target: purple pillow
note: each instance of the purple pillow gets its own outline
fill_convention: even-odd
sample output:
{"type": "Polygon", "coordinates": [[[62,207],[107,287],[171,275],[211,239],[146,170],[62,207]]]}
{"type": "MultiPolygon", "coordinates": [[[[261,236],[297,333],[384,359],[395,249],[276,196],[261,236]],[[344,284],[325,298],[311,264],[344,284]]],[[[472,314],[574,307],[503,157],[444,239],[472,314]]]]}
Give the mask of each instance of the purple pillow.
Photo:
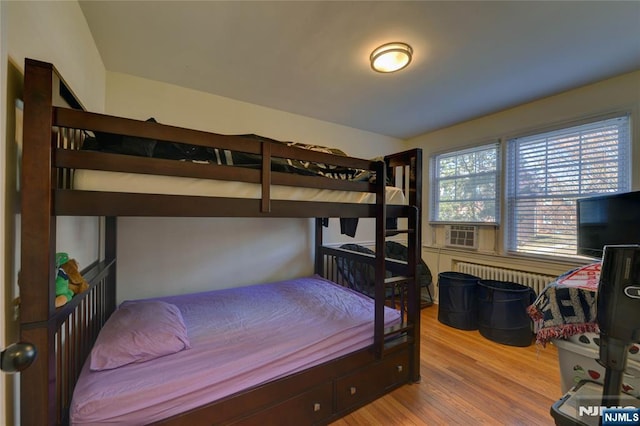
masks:
{"type": "Polygon", "coordinates": [[[111,316],[101,330],[91,353],[90,370],[97,371],[112,369],[132,363],[139,363],[190,348],[190,344],[186,328],[180,311],[175,305],[160,301],[143,301],[139,302],[125,302],[111,316]]]}

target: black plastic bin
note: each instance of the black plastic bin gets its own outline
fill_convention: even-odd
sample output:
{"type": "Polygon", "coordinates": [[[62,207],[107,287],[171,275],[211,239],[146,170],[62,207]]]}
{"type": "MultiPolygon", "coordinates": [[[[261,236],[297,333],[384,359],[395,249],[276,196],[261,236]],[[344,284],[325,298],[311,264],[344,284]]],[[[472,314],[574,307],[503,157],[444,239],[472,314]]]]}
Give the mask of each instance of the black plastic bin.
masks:
{"type": "Polygon", "coordinates": [[[438,320],[442,323],[452,327],[464,330],[474,330],[478,329],[478,312],[477,285],[480,278],[469,274],[454,272],[443,272],[438,275],[439,297],[438,320]]]}
{"type": "Polygon", "coordinates": [[[526,309],[536,300],[536,292],[529,287],[512,282],[491,280],[479,280],[478,285],[478,299],[479,307],[478,328],[481,335],[490,340],[507,345],[525,347],[532,343],[533,333],[531,325],[531,320],[526,309]]]}

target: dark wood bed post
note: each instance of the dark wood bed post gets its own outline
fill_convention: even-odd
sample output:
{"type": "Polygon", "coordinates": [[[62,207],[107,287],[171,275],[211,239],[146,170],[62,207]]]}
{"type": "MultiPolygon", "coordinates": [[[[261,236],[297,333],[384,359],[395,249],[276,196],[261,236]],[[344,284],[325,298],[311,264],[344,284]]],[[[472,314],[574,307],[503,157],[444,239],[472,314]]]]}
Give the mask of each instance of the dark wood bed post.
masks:
{"type": "Polygon", "coordinates": [[[108,264],[112,264],[110,272],[107,279],[107,283],[106,287],[111,291],[107,292],[105,303],[107,308],[106,315],[110,316],[116,305],[116,277],[117,263],[115,262],[116,258],[117,242],[117,217],[113,216],[105,217],[105,235],[104,239],[105,255],[105,262],[108,264]]]}
{"type": "Polygon", "coordinates": [[[408,207],[414,210],[407,213],[407,242],[408,256],[407,263],[411,269],[408,273],[414,279],[413,284],[409,289],[407,302],[408,308],[407,312],[408,316],[407,321],[412,325],[411,332],[413,344],[412,349],[411,371],[410,375],[411,381],[416,382],[420,381],[420,288],[417,282],[418,270],[418,264],[421,258],[422,234],[421,220],[422,210],[422,149],[413,149],[400,153],[390,155],[386,157],[388,172],[392,180],[395,180],[395,167],[400,166],[404,167],[408,165],[408,171],[403,172],[404,178],[409,180],[403,185],[408,188],[408,207]]]}
{"type": "Polygon", "coordinates": [[[323,218],[315,218],[315,249],[314,254],[315,258],[314,265],[314,272],[321,276],[325,276],[324,271],[324,258],[321,249],[323,245],[323,218]]]}
{"type": "Polygon", "coordinates": [[[56,218],[52,214],[52,184],[54,177],[51,172],[52,150],[51,137],[52,117],[53,81],[55,77],[52,65],[30,60],[25,63],[24,117],[23,146],[21,181],[22,210],[21,225],[20,309],[21,339],[33,343],[39,352],[35,362],[21,374],[21,401],[30,401],[29,405],[21,403],[21,423],[28,425],[56,424],[55,401],[51,401],[49,395],[55,395],[55,364],[49,354],[55,350],[54,329],[49,323],[50,313],[54,311],[55,289],[55,262],[56,218]]]}
{"type": "MultiPolygon", "coordinates": [[[[412,238],[408,238],[408,253],[414,258],[409,260],[411,265],[415,268],[412,272],[414,277],[418,277],[418,271],[417,267],[421,258],[422,236],[421,217],[417,217],[422,214],[422,150],[417,149],[412,151],[412,156],[410,160],[409,187],[409,204],[416,207],[415,214],[409,216],[408,221],[409,228],[415,230],[412,238]]],[[[412,301],[415,305],[409,312],[414,315],[413,321],[414,325],[414,342],[419,342],[414,347],[411,372],[411,380],[415,382],[420,381],[420,335],[421,331],[420,326],[420,288],[416,283],[415,288],[417,295],[412,301]]]]}
{"type": "Polygon", "coordinates": [[[374,337],[374,349],[377,357],[382,357],[384,348],[384,313],[386,289],[385,283],[386,269],[386,258],[385,254],[386,240],[386,220],[387,216],[386,205],[386,166],[385,162],[381,161],[376,163],[375,171],[376,175],[376,189],[375,242],[375,310],[374,337]]]}
{"type": "Polygon", "coordinates": [[[88,267],[91,290],[78,295],[63,308],[55,309],[55,285],[56,219],[54,197],[58,186],[56,169],[53,165],[54,157],[54,114],[56,102],[66,103],[76,108],[83,108],[61,79],[52,64],[26,59],[25,64],[23,143],[21,171],[21,243],[19,284],[20,288],[20,314],[21,340],[35,344],[38,354],[33,364],[21,373],[20,408],[22,425],[45,425],[64,424],[67,420],[67,410],[75,382],[90,347],[85,340],[95,339],[95,334],[115,308],[116,217],[107,217],[104,224],[104,250],[105,262],[96,262],[88,267]]]}

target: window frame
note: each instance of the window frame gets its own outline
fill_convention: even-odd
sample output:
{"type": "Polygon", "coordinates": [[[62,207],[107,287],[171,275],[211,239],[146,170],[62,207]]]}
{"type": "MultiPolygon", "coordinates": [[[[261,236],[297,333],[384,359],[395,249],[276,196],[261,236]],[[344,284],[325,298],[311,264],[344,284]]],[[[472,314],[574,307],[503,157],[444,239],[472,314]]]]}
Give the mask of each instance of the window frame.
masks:
{"type": "MultiPolygon", "coordinates": [[[[501,210],[502,188],[502,145],[500,139],[493,139],[493,140],[456,149],[434,153],[430,158],[430,183],[429,187],[430,195],[429,223],[439,225],[449,224],[498,226],[500,222],[501,210]],[[480,152],[491,148],[495,149],[495,170],[491,172],[486,172],[482,174],[493,174],[493,179],[495,191],[493,199],[493,203],[495,208],[495,221],[479,221],[447,219],[439,219],[439,209],[441,204],[440,193],[440,183],[443,179],[439,174],[439,161],[444,158],[455,156],[461,156],[468,153],[480,152]]],[[[452,177],[454,179],[464,175],[457,174],[452,177]]]]}
{"type": "MultiPolygon", "coordinates": [[[[632,162],[633,136],[632,115],[631,111],[618,111],[612,113],[593,116],[576,121],[566,122],[544,128],[540,128],[523,133],[511,135],[503,139],[504,143],[505,172],[504,177],[504,195],[503,209],[505,213],[506,226],[503,232],[503,243],[504,253],[509,256],[553,258],[575,258],[580,257],[576,252],[571,254],[551,252],[546,254],[539,251],[528,251],[518,250],[516,212],[513,204],[517,198],[513,193],[514,189],[517,185],[514,167],[514,141],[532,138],[537,136],[541,138],[547,135],[576,128],[576,134],[578,128],[617,119],[626,119],[626,145],[620,150],[618,162],[620,168],[624,167],[624,170],[618,169],[618,179],[622,179],[616,192],[591,192],[574,194],[573,199],[631,191],[632,185],[632,162]]],[[[582,154],[578,162],[581,169],[583,159],[582,154]]],[[[545,177],[549,174],[545,166],[545,177]]],[[[572,236],[577,240],[577,233],[572,236]]],[[[542,195],[536,199],[543,199],[542,195]]]]}

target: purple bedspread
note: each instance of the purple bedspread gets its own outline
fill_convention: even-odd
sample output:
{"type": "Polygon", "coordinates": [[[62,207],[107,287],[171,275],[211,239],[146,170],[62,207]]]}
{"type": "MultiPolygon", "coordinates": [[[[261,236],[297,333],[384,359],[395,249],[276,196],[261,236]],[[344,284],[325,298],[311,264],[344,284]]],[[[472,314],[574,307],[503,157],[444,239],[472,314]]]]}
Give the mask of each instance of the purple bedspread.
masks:
{"type": "MultiPolygon", "coordinates": [[[[181,310],[188,332],[192,348],[150,361],[92,373],[86,362],[76,386],[70,410],[71,424],[78,425],[126,424],[131,425],[144,424],[172,416],[242,390],[307,368],[367,346],[373,342],[373,300],[316,276],[268,284],[156,299],[175,304],[181,310]]],[[[391,324],[398,321],[399,313],[386,307],[385,322],[391,324]]]]}

